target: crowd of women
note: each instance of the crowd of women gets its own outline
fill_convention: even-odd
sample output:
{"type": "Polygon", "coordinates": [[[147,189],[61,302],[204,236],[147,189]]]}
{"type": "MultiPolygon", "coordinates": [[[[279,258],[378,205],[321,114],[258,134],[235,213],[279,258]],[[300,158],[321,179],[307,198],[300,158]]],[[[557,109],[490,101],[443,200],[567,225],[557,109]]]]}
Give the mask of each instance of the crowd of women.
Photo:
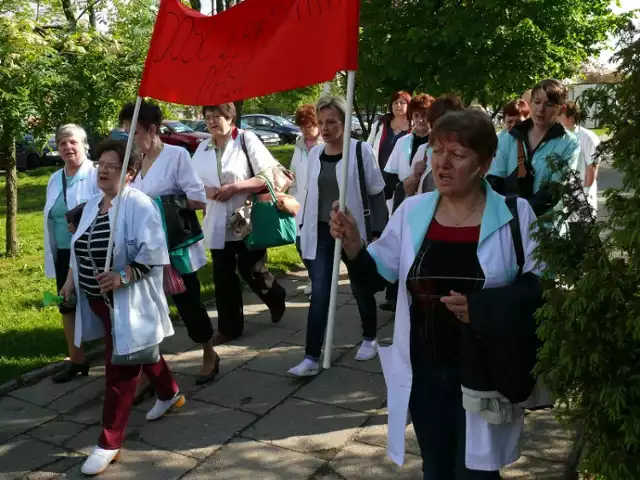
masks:
{"type": "MultiPolygon", "coordinates": [[[[567,88],[556,80],[544,80],[530,91],[530,101],[516,99],[504,108],[505,130],[498,136],[490,117],[478,107],[465,108],[457,96],[394,93],[387,113],[373,125],[367,142],[351,139],[347,169],[346,212],[338,212],[346,107],[343,98],[325,95],[314,105],[301,105],[295,116],[303,134],[296,143],[291,168],[295,178],[288,191],[298,205],[296,247],[309,273],[309,304],[305,357],[287,372],[298,377],[316,376],[326,328],[335,241],[342,239],[343,255],[362,323],[362,340],[355,360],[368,361],[380,354],[388,391],[390,459],[403,464],[405,424],[409,413],[420,445],[425,479],[499,478],[499,468],[517,460],[525,408],[547,406],[531,373],[537,347],[533,314],[542,302],[538,276],[543,267],[532,257],[536,245],[531,235],[535,218],[557,206],[549,184],[561,178],[547,166],[546,157],[555,153],[580,173],[588,198],[596,198],[596,138],[580,125],[579,106],[567,101],[567,88]],[[378,308],[395,311],[393,345],[381,348],[376,341],[378,308]],[[386,301],[378,307],[373,294],[386,288],[386,301]]],[[[97,146],[95,164],[88,159],[87,137],[81,126],[63,125],[55,136],[65,166],[50,177],[44,214],[46,270],[66,300],[59,306],[70,356],[66,369],[52,379],[64,383],[88,372],[82,344],[101,337],[105,342],[106,384],[101,437],[81,468],[86,475],[101,474],[119,455],[132,405],[151,393],[157,399],[146,418],[152,422],[186,403],[158,346],[173,330],[166,297],[171,297],[192,341],[202,346],[202,365],[196,384],[214,381],[221,361],[214,347],[240,337],[244,328],[241,278],[267,306],[274,324],[285,318],[286,292],[266,267],[267,249],[247,246],[247,229],[237,229],[238,213],[267,191],[272,199],[281,167],[252,132],[239,130],[233,103],[203,107],[201,111],[211,135],[190,158],[184,149],[162,143],[159,134],[163,118],[159,107],[143,102],[133,130],[134,105],[121,109],[119,122],[135,143],[125,175],[126,185],[119,192],[119,180],[124,167],[126,141],[109,139],[97,146]],[[218,326],[216,333],[201,299],[197,272],[207,263],[205,247],[212,256],[218,326]],[[194,211],[204,210],[202,226],[194,211]],[[111,234],[114,240],[112,253],[107,248],[111,234]],[[121,202],[116,216],[115,198],[121,202]]]]}

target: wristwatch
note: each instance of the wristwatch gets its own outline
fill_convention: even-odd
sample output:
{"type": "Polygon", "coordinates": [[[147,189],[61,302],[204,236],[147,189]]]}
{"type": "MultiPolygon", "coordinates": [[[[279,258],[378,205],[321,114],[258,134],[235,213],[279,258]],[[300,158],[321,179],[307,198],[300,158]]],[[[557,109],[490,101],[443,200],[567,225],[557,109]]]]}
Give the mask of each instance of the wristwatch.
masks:
{"type": "Polygon", "coordinates": [[[127,285],[130,283],[130,279],[125,270],[121,270],[119,273],[121,278],[121,281],[123,285],[127,285]]]}

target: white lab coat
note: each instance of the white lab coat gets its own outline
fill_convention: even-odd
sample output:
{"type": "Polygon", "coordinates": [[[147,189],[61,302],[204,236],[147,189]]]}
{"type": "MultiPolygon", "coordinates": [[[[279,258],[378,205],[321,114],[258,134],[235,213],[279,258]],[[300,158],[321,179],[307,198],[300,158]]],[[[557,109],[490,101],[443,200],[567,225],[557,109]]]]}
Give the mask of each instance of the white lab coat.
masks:
{"type": "Polygon", "coordinates": [[[374,154],[377,159],[384,128],[379,120],[373,123],[371,128],[370,133],[367,139],[367,143],[373,148],[374,154]]]}
{"type": "MultiPolygon", "coordinates": [[[[64,168],[53,173],[48,181],[44,211],[44,247],[45,269],[46,276],[50,278],[55,278],[55,261],[57,253],[57,246],[50,227],[50,223],[49,214],[58,197],[62,194],[62,178],[64,168]]],[[[78,205],[87,201],[99,192],[97,185],[97,170],[89,159],[85,158],[75,175],[73,181],[67,188],[67,204],[69,211],[78,205]]]]}
{"type": "MultiPolygon", "coordinates": [[[[587,167],[598,162],[596,156],[597,148],[601,142],[598,136],[590,130],[577,125],[573,132],[579,140],[580,146],[580,154],[578,162],[577,169],[583,184],[585,180],[587,167]]],[[[590,187],[584,188],[589,203],[597,214],[597,198],[598,188],[596,179],[590,187]]]]}
{"type": "MultiPolygon", "coordinates": [[[[294,196],[300,205],[300,212],[303,212],[307,193],[308,171],[308,158],[309,152],[304,137],[300,136],[296,142],[290,168],[295,175],[295,179],[288,192],[294,196]]],[[[296,215],[296,223],[298,230],[298,237],[300,234],[300,228],[302,215],[296,215]]],[[[317,144],[323,143],[319,135],[317,144]]]]}
{"type": "MultiPolygon", "coordinates": [[[[139,173],[131,183],[131,187],[140,190],[153,199],[161,196],[185,194],[188,199],[204,203],[206,199],[204,187],[198,176],[195,172],[188,152],[184,148],[172,145],[165,144],[163,149],[151,166],[144,177],[139,173]]],[[[202,240],[187,247],[190,265],[189,273],[193,273],[208,263],[202,240]]]]}
{"type": "MultiPolygon", "coordinates": [[[[403,465],[405,448],[405,432],[412,381],[412,370],[410,356],[410,310],[411,298],[406,289],[407,275],[423,242],[439,201],[439,192],[435,191],[406,199],[394,214],[379,240],[369,245],[368,251],[376,262],[378,273],[390,282],[400,281],[392,346],[380,347],[379,352],[388,393],[388,457],[399,465],[403,465]]],[[[485,181],[486,205],[482,219],[478,251],[478,259],[485,276],[484,288],[500,287],[513,282],[516,278],[518,269],[509,222],[512,216],[502,196],[498,195],[485,181]]],[[[495,425],[489,424],[476,413],[466,412],[466,464],[468,468],[480,470],[496,470],[519,459],[519,440],[523,427],[524,411],[515,406],[514,423],[495,425]]],[[[534,212],[525,200],[518,199],[518,210],[526,262],[522,272],[541,271],[533,258],[533,252],[536,245],[530,236],[531,224],[535,219],[534,212]]]]}
{"type": "MultiPolygon", "coordinates": [[[[139,280],[114,291],[113,329],[114,349],[117,355],[130,354],[158,344],[166,337],[173,335],[174,331],[169,316],[169,312],[163,288],[163,265],[170,264],[161,217],[158,208],[148,196],[136,189],[125,187],[122,197],[119,218],[113,219],[113,208],[108,212],[112,229],[115,223],[113,258],[113,271],[120,271],[134,261],[154,267],[139,280]]],[[[100,193],[88,201],[81,218],[80,224],[72,239],[71,263],[78,306],[76,310],[74,343],[78,347],[84,342],[102,338],[105,334],[101,320],[94,315],[89,306],[88,299],[79,288],[77,263],[73,245],[90,227],[99,211],[99,205],[104,195],[100,193]]]]}
{"type": "MultiPolygon", "coordinates": [[[[300,240],[303,259],[314,260],[316,255],[318,223],[318,178],[321,168],[320,156],[326,145],[318,145],[311,150],[308,157],[309,179],[307,185],[307,200],[303,214],[300,240]]],[[[357,140],[352,139],[350,145],[346,199],[346,206],[356,220],[363,239],[366,241],[366,235],[364,215],[356,155],[357,140]]],[[[362,142],[362,156],[366,189],[368,195],[376,195],[384,189],[384,182],[373,151],[369,145],[362,142]]],[[[341,183],[343,159],[336,164],[336,175],[339,188],[343,189],[341,183]]]]}
{"type": "MultiPolygon", "coordinates": [[[[206,187],[213,187],[235,183],[251,178],[249,160],[256,176],[268,168],[279,165],[265,146],[253,132],[234,129],[232,136],[222,155],[221,164],[222,182],[218,175],[217,160],[214,148],[208,148],[208,142],[202,142],[194,154],[192,161],[195,172],[206,187]],[[242,148],[241,137],[244,133],[246,147],[250,158],[248,160],[242,148]]],[[[206,199],[207,208],[203,223],[205,246],[210,249],[223,249],[226,241],[238,241],[228,224],[235,211],[244,205],[248,197],[247,193],[235,195],[226,202],[222,202],[206,199]]]]}
{"type": "Polygon", "coordinates": [[[423,187],[424,181],[428,175],[432,172],[432,165],[431,161],[432,155],[432,147],[428,144],[424,144],[419,147],[416,152],[412,161],[410,175],[415,171],[416,162],[425,159],[425,151],[426,153],[426,166],[425,170],[421,176],[419,181],[418,188],[416,194],[428,193],[423,191],[423,187]]]}

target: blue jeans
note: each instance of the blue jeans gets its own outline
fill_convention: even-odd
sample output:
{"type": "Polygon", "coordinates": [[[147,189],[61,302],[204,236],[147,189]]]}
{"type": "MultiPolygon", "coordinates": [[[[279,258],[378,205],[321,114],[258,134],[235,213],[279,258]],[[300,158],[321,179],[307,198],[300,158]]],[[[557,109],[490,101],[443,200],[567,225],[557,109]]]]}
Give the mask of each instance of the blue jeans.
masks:
{"type": "MultiPolygon", "coordinates": [[[[329,307],[335,240],[331,237],[328,224],[320,221],[318,227],[317,247],[315,259],[309,261],[308,269],[312,284],[312,294],[308,314],[305,357],[316,361],[320,358],[322,345],[324,340],[329,307]]],[[[372,340],[376,338],[377,326],[377,307],[374,295],[364,293],[355,283],[351,281],[351,289],[357,304],[362,323],[363,339],[372,340]]]]}
{"type": "Polygon", "coordinates": [[[413,380],[409,407],[412,421],[419,445],[423,462],[423,480],[500,480],[499,471],[486,471],[470,470],[465,467],[465,448],[466,426],[465,412],[462,406],[459,366],[436,366],[412,359],[413,380]]]}

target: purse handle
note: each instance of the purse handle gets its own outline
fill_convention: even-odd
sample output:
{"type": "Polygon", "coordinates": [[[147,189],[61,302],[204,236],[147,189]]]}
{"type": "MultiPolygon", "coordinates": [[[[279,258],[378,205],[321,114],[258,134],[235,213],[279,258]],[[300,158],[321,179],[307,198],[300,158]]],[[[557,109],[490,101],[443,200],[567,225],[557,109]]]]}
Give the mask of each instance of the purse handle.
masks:
{"type": "MultiPolygon", "coordinates": [[[[264,180],[264,181],[269,192],[271,196],[274,206],[277,202],[277,198],[274,191],[270,181],[268,179],[265,175],[259,174],[254,177],[264,180]]],[[[256,196],[254,192],[254,201],[256,196]]]]}

